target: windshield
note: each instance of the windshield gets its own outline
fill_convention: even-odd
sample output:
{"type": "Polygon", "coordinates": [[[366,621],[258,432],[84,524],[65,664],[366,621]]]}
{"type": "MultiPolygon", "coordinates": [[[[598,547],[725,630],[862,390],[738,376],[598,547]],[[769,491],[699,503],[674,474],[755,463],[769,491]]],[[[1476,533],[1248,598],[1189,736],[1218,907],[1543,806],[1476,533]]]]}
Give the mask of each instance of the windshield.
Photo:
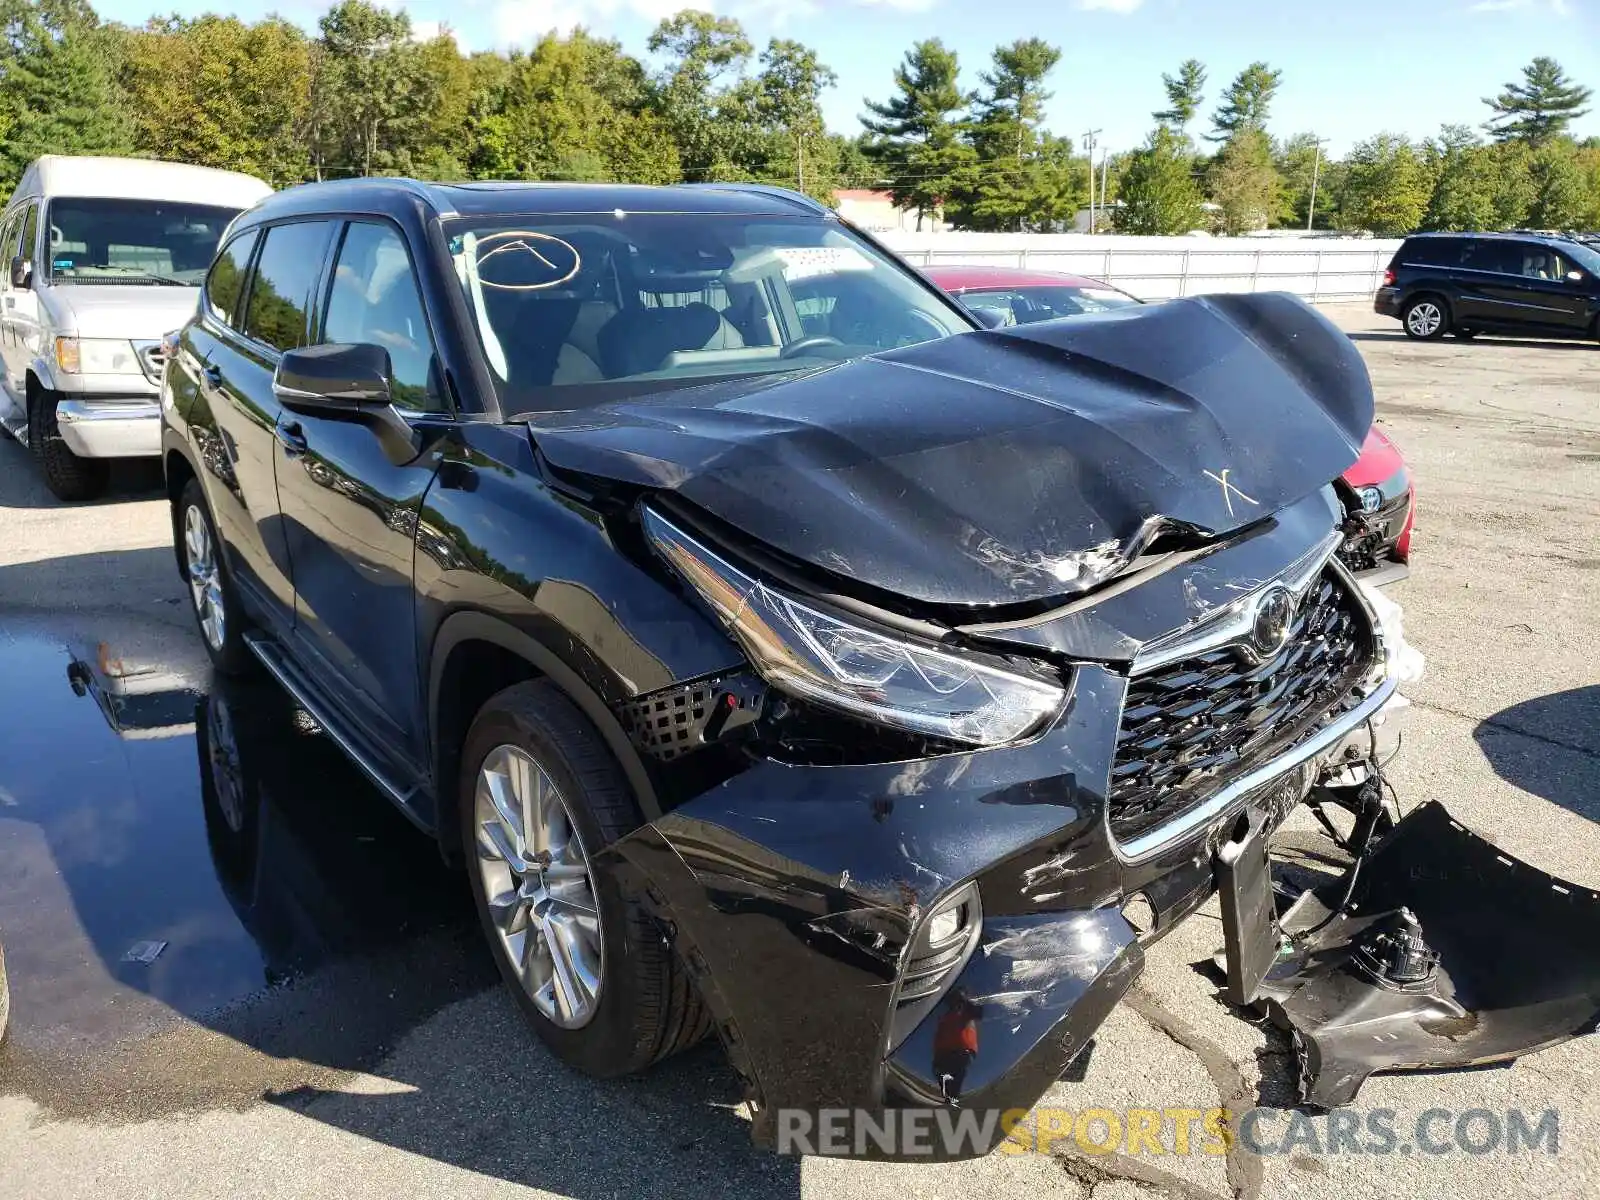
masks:
{"type": "Polygon", "coordinates": [[[1562,248],[1562,251],[1592,275],[1600,278],[1600,252],[1590,245],[1582,242],[1576,242],[1562,248]]]}
{"type": "Polygon", "coordinates": [[[971,309],[994,313],[998,318],[998,326],[1011,326],[1091,313],[1097,313],[1140,304],[1137,299],[1108,285],[1032,285],[1026,286],[970,290],[962,293],[961,300],[971,309]]]}
{"type": "Polygon", "coordinates": [[[240,209],[166,201],[101,198],[61,198],[51,201],[48,212],[48,260],[50,277],[54,282],[159,284],[200,286],[224,230],[240,209]]]}
{"type": "Polygon", "coordinates": [[[832,221],[788,217],[621,213],[451,224],[449,247],[505,412],[566,410],[609,399],[733,376],[758,376],[817,369],[852,358],[970,330],[973,325],[935,292],[832,221]]]}

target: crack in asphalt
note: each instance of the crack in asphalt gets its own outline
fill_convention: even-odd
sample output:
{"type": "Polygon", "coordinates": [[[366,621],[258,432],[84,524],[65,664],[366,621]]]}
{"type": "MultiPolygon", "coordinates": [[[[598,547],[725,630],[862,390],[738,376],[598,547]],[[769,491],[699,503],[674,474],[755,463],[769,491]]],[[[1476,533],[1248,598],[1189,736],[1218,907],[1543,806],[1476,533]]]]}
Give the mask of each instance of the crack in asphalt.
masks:
{"type": "Polygon", "coordinates": [[[1557,748],[1563,749],[1589,758],[1600,759],[1600,751],[1595,748],[1529,730],[1494,717],[1482,717],[1436,702],[1412,698],[1412,703],[1416,706],[1471,722],[1477,725],[1489,727],[1497,731],[1517,735],[1557,748]]]}
{"type": "MultiPolygon", "coordinates": [[[[1125,1004],[1152,1028],[1195,1056],[1205,1070],[1217,1092],[1220,1106],[1232,1114],[1253,1108],[1254,1091],[1239,1068],[1220,1046],[1206,1038],[1181,1019],[1164,1008],[1155,996],[1136,985],[1125,997],[1125,1004]]],[[[1225,1161],[1226,1175],[1234,1200],[1259,1200],[1264,1180],[1264,1167],[1260,1159],[1247,1151],[1235,1135],[1230,1141],[1225,1161]]]]}
{"type": "Polygon", "coordinates": [[[1216,1194],[1177,1175],[1124,1154],[1114,1153],[1093,1159],[1074,1156],[1064,1156],[1058,1161],[1068,1176],[1085,1188],[1086,1200],[1091,1200],[1100,1185],[1108,1182],[1125,1181],[1147,1190],[1183,1200],[1225,1200],[1216,1194]]]}

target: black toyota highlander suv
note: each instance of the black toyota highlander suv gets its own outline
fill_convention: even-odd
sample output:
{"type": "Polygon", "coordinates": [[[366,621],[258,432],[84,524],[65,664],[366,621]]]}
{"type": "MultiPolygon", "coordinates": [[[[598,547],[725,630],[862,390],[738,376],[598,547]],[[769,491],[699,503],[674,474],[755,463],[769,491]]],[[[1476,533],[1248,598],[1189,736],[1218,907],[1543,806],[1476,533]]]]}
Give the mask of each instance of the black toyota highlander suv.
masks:
{"type": "Polygon", "coordinates": [[[1408,337],[1430,341],[1450,334],[1467,340],[1479,333],[1586,338],[1600,336],[1600,249],[1578,238],[1532,233],[1440,233],[1414,235],[1406,239],[1391,261],[1374,301],[1375,312],[1400,320],[1408,337]]]}
{"type": "MultiPolygon", "coordinates": [[[[1216,296],[991,331],[864,235],[804,197],[763,187],[441,185],[372,180],[303,186],[271,197],[235,221],[211,269],[198,316],[168,343],[163,442],[177,556],[208,651],[223,673],[263,666],[468,876],[497,964],[536,1032],[562,1060],[602,1076],[634,1071],[716,1029],[750,1091],[763,1139],[782,1110],[1026,1110],[1059,1075],[1139,973],[1143,947],[1215,894],[1218,854],[1250,828],[1273,827],[1330,771],[1348,776],[1372,751],[1371,719],[1391,700],[1395,639],[1338,557],[1343,512],[1331,484],[1355,459],[1374,417],[1370,381],[1354,347],[1318,313],[1286,295],[1216,296]]],[[[993,1123],[964,1152],[994,1145],[993,1123]]]]}

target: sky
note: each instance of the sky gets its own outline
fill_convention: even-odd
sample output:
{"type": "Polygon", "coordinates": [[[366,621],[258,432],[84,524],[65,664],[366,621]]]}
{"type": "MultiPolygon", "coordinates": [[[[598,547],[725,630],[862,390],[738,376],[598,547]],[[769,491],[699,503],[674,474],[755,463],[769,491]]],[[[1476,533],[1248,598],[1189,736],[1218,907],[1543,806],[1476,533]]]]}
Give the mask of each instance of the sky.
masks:
{"type": "MultiPolygon", "coordinates": [[[[1049,129],[1080,143],[1083,132],[1099,128],[1101,147],[1114,152],[1138,146],[1152,127],[1151,113],[1166,106],[1160,78],[1189,56],[1201,59],[1210,71],[1204,113],[1209,114],[1226,83],[1253,60],[1265,60],[1284,73],[1269,125],[1277,137],[1308,131],[1329,139],[1327,152],[1341,156],[1353,143],[1383,130],[1423,138],[1448,121],[1478,125],[1489,115],[1481,98],[1498,93],[1537,54],[1551,55],[1600,97],[1600,0],[1303,0],[796,0],[415,0],[402,4],[420,31],[448,28],[466,50],[528,47],[547,31],[582,25],[641,56],[655,22],[683,7],[701,7],[738,18],[759,47],[771,36],[794,38],[813,46],[840,81],[822,100],[830,130],[855,135],[864,96],[882,100],[892,91],[892,69],[916,40],[936,35],[961,56],[964,86],[975,87],[995,45],[1038,35],[1062,50],[1047,111],[1049,129]]],[[[193,15],[217,6],[191,0],[96,0],[101,17],[136,24],[158,10],[193,15]]],[[[311,0],[242,0],[232,12],[249,20],[273,11],[312,30],[328,4],[311,0]]],[[[1574,127],[1578,136],[1600,135],[1599,106],[1574,127]]]]}

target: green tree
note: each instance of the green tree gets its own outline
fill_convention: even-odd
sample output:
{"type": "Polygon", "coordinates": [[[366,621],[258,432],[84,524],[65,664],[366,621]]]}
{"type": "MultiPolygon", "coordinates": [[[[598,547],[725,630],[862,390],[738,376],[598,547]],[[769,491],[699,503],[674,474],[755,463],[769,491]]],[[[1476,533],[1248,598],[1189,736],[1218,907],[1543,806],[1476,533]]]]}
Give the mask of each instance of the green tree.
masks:
{"type": "Polygon", "coordinates": [[[1044,106],[1053,94],[1044,88],[1044,81],[1060,59],[1060,51],[1037,38],[1029,38],[998,48],[994,51],[992,68],[979,77],[986,90],[976,98],[977,112],[971,135],[983,157],[990,158],[1009,155],[1021,162],[1035,141],[1042,123],[1044,106]]]}
{"type": "Polygon", "coordinates": [[[1487,230],[1495,227],[1495,196],[1499,183],[1500,164],[1494,150],[1485,146],[1468,126],[1455,124],[1443,126],[1439,136],[1424,146],[1424,156],[1435,182],[1420,227],[1427,230],[1454,231],[1487,230]]]}
{"type": "Polygon", "coordinates": [[[1206,68],[1199,60],[1190,58],[1181,64],[1177,76],[1163,73],[1162,80],[1170,108],[1153,114],[1156,121],[1182,133],[1186,133],[1187,127],[1197,114],[1204,98],[1204,88],[1207,78],[1206,68]]]}
{"type": "Polygon", "coordinates": [[[976,99],[976,115],[966,135],[977,159],[952,178],[949,215],[961,227],[988,231],[1050,229],[1069,220],[1076,209],[1086,181],[1086,166],[1072,158],[1071,141],[1049,134],[1042,126],[1044,105],[1051,95],[1043,83],[1060,58],[1059,50],[1034,37],[995,49],[992,68],[980,77],[985,88],[976,99]]]}
{"type": "Polygon", "coordinates": [[[1263,130],[1246,127],[1234,134],[1211,167],[1209,181],[1213,201],[1219,206],[1222,233],[1234,235],[1263,229],[1282,218],[1284,211],[1284,185],[1273,162],[1271,141],[1263,130]]]}
{"type": "Polygon", "coordinates": [[[1282,72],[1271,68],[1267,63],[1258,61],[1251,64],[1238,75],[1224,94],[1223,101],[1213,115],[1214,132],[1208,139],[1214,142],[1227,142],[1237,134],[1248,131],[1264,132],[1269,118],[1271,103],[1281,83],[1282,72]]]}
{"type": "Polygon", "coordinates": [[[1306,132],[1294,135],[1275,147],[1273,159],[1284,186],[1286,216],[1296,228],[1305,228],[1309,217],[1315,217],[1322,228],[1331,228],[1333,210],[1328,189],[1329,160],[1320,148],[1320,141],[1314,133],[1306,132]],[[1316,197],[1316,212],[1310,212],[1314,190],[1316,197]]]}
{"type": "Polygon", "coordinates": [[[1112,212],[1113,225],[1118,233],[1157,235],[1181,234],[1200,227],[1202,219],[1201,194],[1193,176],[1192,162],[1186,140],[1166,124],[1153,131],[1144,147],[1130,155],[1125,169],[1119,177],[1118,196],[1120,203],[1112,212]]]}
{"type": "Polygon", "coordinates": [[[297,27],[275,17],[250,26],[233,17],[206,15],[191,21],[173,18],[124,34],[118,77],[131,122],[135,150],[161,158],[253,173],[281,186],[304,179],[308,161],[299,135],[309,100],[310,62],[308,41],[297,27]]]}
{"type": "Polygon", "coordinates": [[[364,0],[343,0],[320,19],[321,52],[316,58],[318,101],[324,106],[319,133],[324,141],[313,149],[320,161],[333,156],[344,171],[368,176],[376,170],[405,166],[395,151],[403,146],[412,126],[422,121],[429,102],[417,47],[411,41],[411,20],[404,11],[390,12],[364,0]]]}
{"type": "Polygon", "coordinates": [[[1340,198],[1341,215],[1346,223],[1381,236],[1395,236],[1413,232],[1423,220],[1433,189],[1433,182],[1423,158],[1409,141],[1397,135],[1385,133],[1356,145],[1345,160],[1347,172],[1340,198]]]}
{"type": "Polygon", "coordinates": [[[772,39],[761,55],[761,71],[756,79],[756,113],[763,126],[781,136],[782,158],[792,158],[793,171],[783,170],[784,183],[801,191],[816,190],[822,199],[831,200],[833,180],[822,175],[823,168],[831,172],[831,161],[826,158],[812,163],[809,182],[807,175],[807,145],[819,143],[827,134],[820,107],[820,95],[838,81],[834,71],[822,64],[814,50],[791,39],[772,39]]]}
{"type": "Polygon", "coordinates": [[[1493,218],[1488,228],[1514,228],[1528,226],[1530,214],[1537,197],[1533,175],[1534,153],[1528,144],[1518,141],[1498,144],[1488,148],[1492,156],[1494,185],[1493,204],[1493,218]]]}
{"type": "Polygon", "coordinates": [[[860,118],[868,134],[867,152],[889,177],[888,188],[899,208],[916,211],[919,230],[925,217],[937,212],[950,192],[955,174],[974,159],[974,150],[960,138],[964,127],[959,115],[969,100],[958,85],[959,65],[957,55],[936,38],[916,43],[894,71],[895,94],[883,102],[865,101],[869,114],[860,118]]]}
{"type": "Polygon", "coordinates": [[[409,131],[405,153],[411,173],[421,178],[448,180],[463,178],[468,172],[470,140],[469,127],[475,80],[472,62],[460,52],[459,45],[446,29],[416,47],[414,51],[419,93],[423,101],[423,109],[409,131]]]}
{"type": "Polygon", "coordinates": [[[1484,126],[1497,141],[1517,140],[1541,146],[1551,138],[1566,132],[1572,121],[1587,114],[1592,91],[1571,81],[1555,59],[1540,55],[1523,69],[1523,81],[1507,83],[1499,96],[1483,99],[1494,114],[1484,126]]]}
{"type": "Polygon", "coordinates": [[[527,57],[513,59],[502,83],[499,113],[476,120],[493,135],[493,152],[474,165],[480,169],[492,166],[496,174],[522,178],[653,183],[677,182],[682,168],[671,132],[654,105],[650,84],[641,65],[612,40],[597,39],[577,29],[569,39],[547,34],[527,57]]]}
{"type": "Polygon", "coordinates": [[[1586,188],[1585,174],[1579,161],[1576,145],[1569,139],[1559,138],[1542,145],[1533,152],[1531,166],[1533,197],[1527,220],[1532,227],[1559,230],[1574,229],[1583,224],[1592,207],[1586,188]]]}
{"type": "Polygon", "coordinates": [[[0,51],[0,181],[9,193],[30,161],[43,154],[119,154],[130,150],[130,132],[112,76],[117,52],[86,3],[33,3],[28,0],[8,0],[0,9],[0,24],[4,30],[0,51]]]}
{"type": "Polygon", "coordinates": [[[739,21],[696,10],[684,10],[658,24],[646,43],[651,53],[665,57],[665,64],[656,80],[656,107],[673,135],[684,174],[691,180],[722,178],[732,169],[736,155],[732,146],[742,133],[726,120],[731,95],[754,51],[739,21]]]}

